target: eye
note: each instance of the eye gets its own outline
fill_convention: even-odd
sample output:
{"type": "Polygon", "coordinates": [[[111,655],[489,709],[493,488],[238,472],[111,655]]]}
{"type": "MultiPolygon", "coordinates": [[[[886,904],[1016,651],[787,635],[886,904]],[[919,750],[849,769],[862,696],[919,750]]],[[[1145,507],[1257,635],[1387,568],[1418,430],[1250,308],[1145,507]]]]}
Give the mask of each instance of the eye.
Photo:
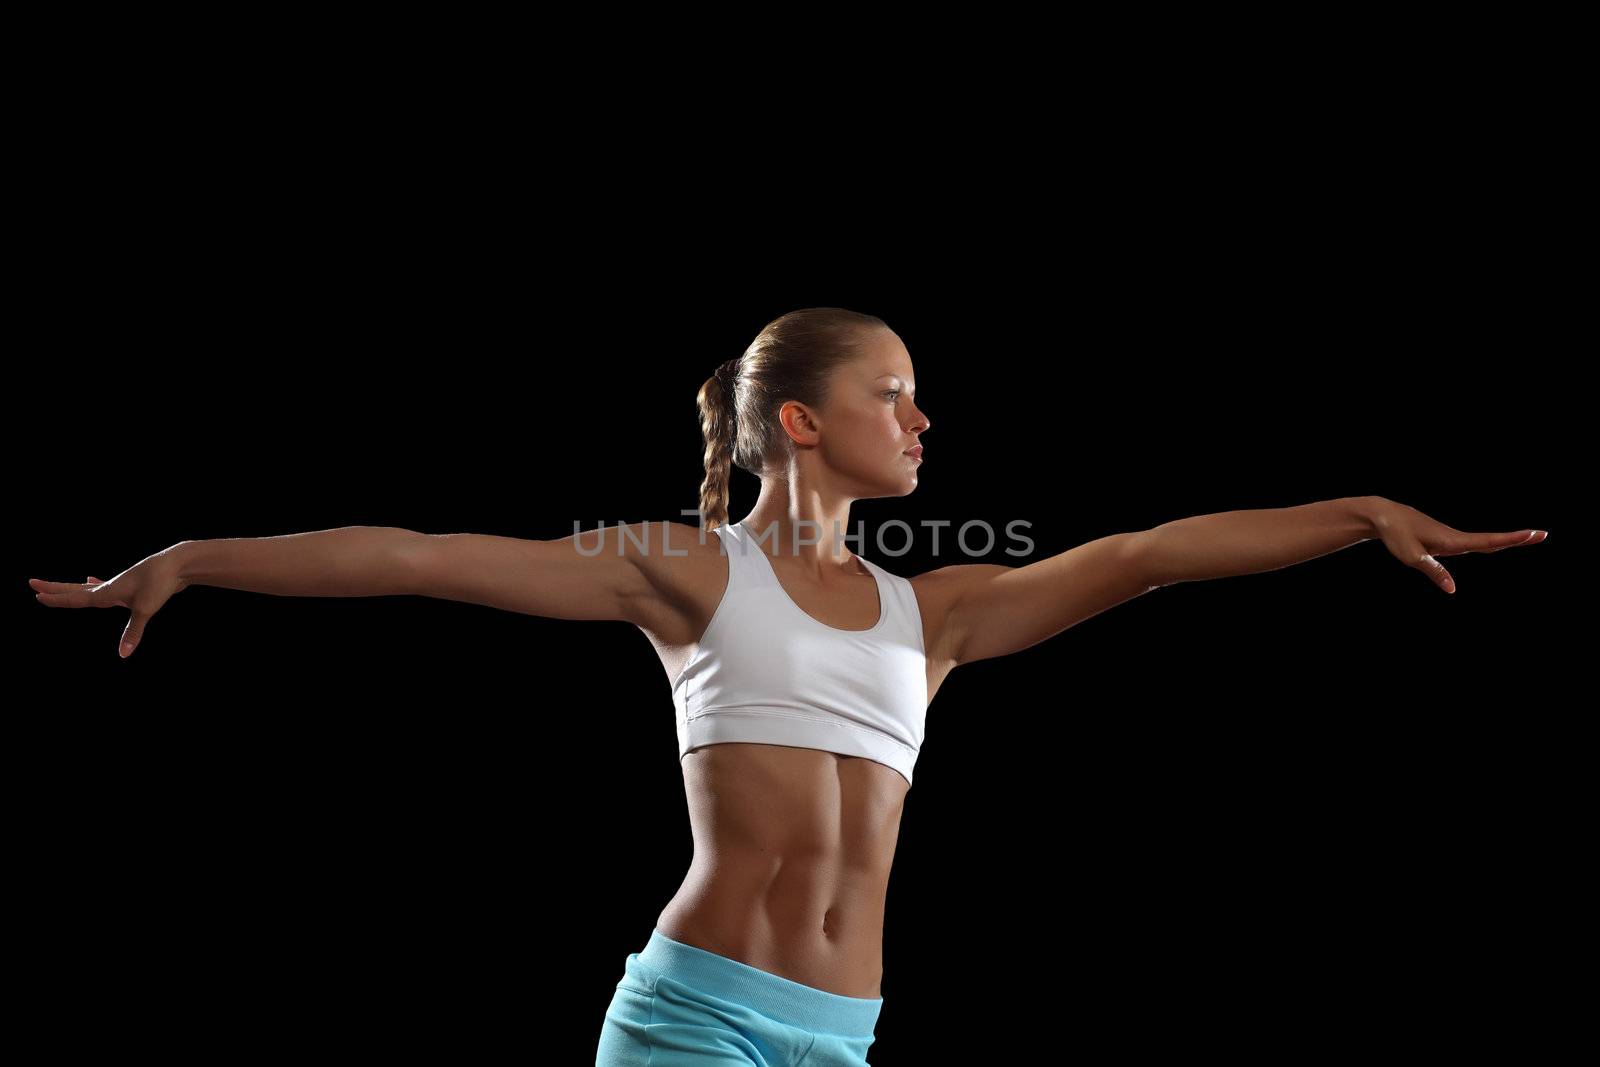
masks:
{"type": "Polygon", "coordinates": [[[900,390],[888,390],[884,395],[888,396],[892,396],[897,398],[900,393],[900,390]]]}

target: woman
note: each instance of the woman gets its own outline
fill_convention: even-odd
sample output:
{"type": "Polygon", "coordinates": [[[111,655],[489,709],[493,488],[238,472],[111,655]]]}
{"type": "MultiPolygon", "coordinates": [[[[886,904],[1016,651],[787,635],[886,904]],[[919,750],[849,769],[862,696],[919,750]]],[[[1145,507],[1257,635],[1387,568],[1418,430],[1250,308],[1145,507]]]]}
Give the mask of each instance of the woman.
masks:
{"type": "Polygon", "coordinates": [[[1166,584],[1274,569],[1375,537],[1449,593],[1455,587],[1435,557],[1540,542],[1544,533],[1466,534],[1381,497],[1351,497],[1288,508],[1205,515],[1101,538],[1023,567],[961,563],[903,579],[849,550],[849,507],[857,499],[907,495],[917,487],[921,438],[931,424],[916,402],[916,377],[907,348],[880,318],[839,309],[813,307],[768,323],[740,358],[724,364],[698,394],[706,451],[700,525],[670,523],[604,528],[553,541],[359,527],[270,538],[183,542],[101,584],[33,583],[48,606],[127,606],[124,656],[171,593],[196,582],[284,595],[422,594],[564,619],[627,619],[649,636],[671,681],[695,849],[690,871],[640,952],[627,955],[595,1050],[598,1065],[741,1064],[863,1064],[881,1010],[882,936],[887,883],[929,702],[954,666],[1023,650],[1089,617],[1166,584]],[[741,521],[728,523],[728,479],[733,464],[761,477],[760,497],[741,521]]]}

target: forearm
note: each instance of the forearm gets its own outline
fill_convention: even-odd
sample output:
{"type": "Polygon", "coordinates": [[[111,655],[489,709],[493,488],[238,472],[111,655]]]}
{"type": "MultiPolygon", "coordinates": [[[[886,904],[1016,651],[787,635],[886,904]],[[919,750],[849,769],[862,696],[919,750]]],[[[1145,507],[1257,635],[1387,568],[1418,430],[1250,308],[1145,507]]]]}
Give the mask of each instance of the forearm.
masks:
{"type": "Polygon", "coordinates": [[[1373,518],[1379,497],[1363,496],[1332,499],[1287,508],[1240,510],[1194,516],[1162,524],[1145,532],[1145,560],[1152,586],[1263,572],[1310,560],[1376,536],[1373,518]]]}
{"type": "Polygon", "coordinates": [[[183,542],[172,549],[178,564],[181,585],[209,585],[283,596],[375,596],[413,593],[407,550],[426,534],[394,527],[354,526],[327,530],[256,538],[226,538],[183,542]]]}

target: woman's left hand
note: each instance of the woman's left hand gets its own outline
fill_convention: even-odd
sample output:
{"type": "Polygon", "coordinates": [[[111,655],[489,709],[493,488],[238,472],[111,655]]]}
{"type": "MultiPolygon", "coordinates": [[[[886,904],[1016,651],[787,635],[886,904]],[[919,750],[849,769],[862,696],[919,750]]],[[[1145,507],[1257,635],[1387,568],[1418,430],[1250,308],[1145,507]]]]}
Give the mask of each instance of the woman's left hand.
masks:
{"type": "Polygon", "coordinates": [[[1542,543],[1548,536],[1547,531],[1525,530],[1507,533],[1466,533],[1437,522],[1414,508],[1378,497],[1373,519],[1374,530],[1392,554],[1403,563],[1426,574],[1447,593],[1455,592],[1454,579],[1435,557],[1478,552],[1496,552],[1506,548],[1542,543]]]}

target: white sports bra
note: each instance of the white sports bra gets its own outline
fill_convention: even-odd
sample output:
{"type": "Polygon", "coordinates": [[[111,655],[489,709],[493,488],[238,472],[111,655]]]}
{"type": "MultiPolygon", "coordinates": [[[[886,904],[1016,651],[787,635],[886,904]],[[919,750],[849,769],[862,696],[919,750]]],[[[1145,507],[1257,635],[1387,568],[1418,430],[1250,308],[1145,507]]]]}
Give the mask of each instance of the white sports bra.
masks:
{"type": "Polygon", "coordinates": [[[927,700],[926,665],[920,609],[910,582],[857,555],[877,581],[880,618],[870,630],[844,630],[819,622],[798,606],[781,587],[766,550],[741,522],[716,528],[728,564],[728,585],[695,651],[673,684],[680,758],[695,748],[725,742],[753,742],[814,749],[867,758],[897,770],[910,784],[924,735],[927,700]]]}

